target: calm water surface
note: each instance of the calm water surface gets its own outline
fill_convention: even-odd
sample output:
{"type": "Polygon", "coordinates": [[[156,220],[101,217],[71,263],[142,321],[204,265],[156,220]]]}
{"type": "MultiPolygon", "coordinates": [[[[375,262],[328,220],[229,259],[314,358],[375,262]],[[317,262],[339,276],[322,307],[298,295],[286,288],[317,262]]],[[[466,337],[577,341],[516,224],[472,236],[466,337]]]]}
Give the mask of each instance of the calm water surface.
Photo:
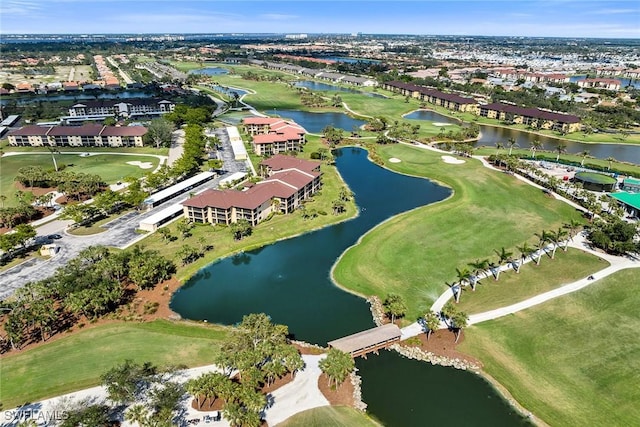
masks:
{"type": "Polygon", "coordinates": [[[365,121],[353,118],[344,113],[338,112],[331,112],[317,113],[294,110],[269,110],[265,113],[271,116],[278,116],[290,119],[294,121],[303,127],[309,132],[314,133],[322,133],[322,130],[328,125],[348,131],[350,131],[355,127],[359,127],[365,124],[365,121]]]}
{"type": "Polygon", "coordinates": [[[189,74],[206,75],[210,76],[213,75],[221,75],[228,74],[229,70],[225,69],[226,68],[214,67],[206,67],[208,68],[196,69],[189,71],[189,74]]]}
{"type": "MultiPolygon", "coordinates": [[[[379,167],[368,161],[364,150],[357,148],[344,148],[336,152],[336,164],[345,181],[354,192],[361,212],[355,219],[265,247],[224,259],[205,268],[174,295],[171,308],[186,318],[226,324],[236,324],[246,313],[265,312],[276,322],[288,325],[295,338],[322,345],[330,340],[374,326],[368,306],[365,301],[335,287],[329,277],[331,267],[339,255],[356,242],[359,237],[378,223],[403,211],[444,199],[450,194],[449,190],[427,180],[399,175],[379,167]]],[[[428,420],[437,420],[434,425],[476,425],[509,426],[519,425],[523,422],[485,381],[473,374],[411,361],[384,350],[379,356],[372,355],[366,360],[358,360],[357,365],[363,378],[363,396],[368,405],[368,411],[389,426],[422,426],[428,420]],[[463,395],[464,403],[456,401],[463,395]]]]}
{"type": "MultiPolygon", "coordinates": [[[[476,145],[495,146],[496,142],[506,143],[510,138],[514,138],[518,144],[519,148],[529,149],[533,140],[537,139],[542,143],[545,150],[553,151],[561,140],[551,137],[534,134],[520,130],[480,124],[480,137],[476,145]]],[[[634,144],[612,144],[584,143],[562,140],[566,145],[566,152],[576,154],[588,150],[591,156],[602,159],[612,157],[617,160],[640,164],[640,145],[634,144]]],[[[405,115],[406,119],[423,120],[447,123],[458,123],[455,119],[430,110],[421,110],[405,115]]]]}

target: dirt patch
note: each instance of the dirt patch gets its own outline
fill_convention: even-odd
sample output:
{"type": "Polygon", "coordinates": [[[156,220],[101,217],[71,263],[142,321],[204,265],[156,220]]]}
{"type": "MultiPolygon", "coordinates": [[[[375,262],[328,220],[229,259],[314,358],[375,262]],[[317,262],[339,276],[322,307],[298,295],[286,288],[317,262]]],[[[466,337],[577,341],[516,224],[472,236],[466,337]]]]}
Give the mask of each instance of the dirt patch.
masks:
{"type": "Polygon", "coordinates": [[[296,378],[291,375],[292,374],[287,374],[280,378],[279,378],[270,385],[269,386],[265,385],[261,388],[261,392],[266,395],[293,381],[296,378]]]}
{"type": "Polygon", "coordinates": [[[224,399],[218,398],[211,402],[211,400],[207,398],[201,397],[200,405],[199,406],[196,400],[197,399],[193,399],[191,403],[191,407],[196,410],[202,412],[219,411],[223,409],[225,405],[224,399]]]}
{"type": "Polygon", "coordinates": [[[324,353],[328,350],[324,349],[315,347],[300,345],[299,343],[293,342],[292,345],[303,355],[319,355],[324,353]]]}
{"type": "Polygon", "coordinates": [[[460,352],[456,349],[457,345],[463,342],[465,338],[465,334],[464,329],[461,333],[460,339],[455,344],[455,336],[454,332],[445,329],[441,329],[431,334],[429,341],[426,334],[421,334],[408,340],[403,341],[399,344],[404,347],[418,347],[424,351],[430,352],[449,359],[461,359],[481,367],[483,366],[479,360],[460,352]],[[412,344],[417,340],[421,341],[419,345],[412,344]]]}
{"type": "Polygon", "coordinates": [[[328,378],[323,372],[318,379],[318,387],[324,396],[330,403],[332,405],[339,405],[353,407],[355,406],[353,397],[354,393],[354,387],[348,377],[344,382],[334,389],[329,386],[328,378]]]}
{"type": "MultiPolygon", "coordinates": [[[[55,212],[56,211],[52,208],[37,206],[39,207],[35,207],[36,213],[32,218],[27,221],[28,222],[30,222],[41,219],[55,212]]],[[[3,234],[13,229],[5,227],[0,227],[0,234],[3,234]]],[[[20,224],[25,222],[16,222],[15,226],[16,225],[20,224]]]]}
{"type": "MultiPolygon", "coordinates": [[[[116,318],[114,314],[104,316],[94,320],[90,320],[83,316],[76,318],[69,318],[65,320],[66,325],[61,327],[61,331],[48,338],[43,342],[39,340],[39,337],[34,336],[33,340],[24,345],[18,350],[9,349],[5,354],[9,354],[24,351],[52,342],[80,331],[90,329],[101,325],[125,322],[126,317],[133,321],[152,321],[158,319],[178,319],[179,315],[169,309],[169,304],[172,293],[180,287],[180,283],[174,276],[172,278],[157,285],[155,288],[136,292],[130,285],[125,291],[133,293],[129,304],[124,304],[119,307],[120,313],[120,318],[116,318]],[[155,306],[158,308],[151,314],[149,308],[155,306]],[[145,307],[147,307],[147,313],[145,313],[145,307]]],[[[4,326],[2,322],[0,329],[4,326]]]]}
{"type": "Polygon", "coordinates": [[[50,192],[56,191],[56,187],[30,187],[26,186],[19,182],[15,182],[14,184],[17,190],[33,193],[35,197],[40,196],[46,194],[50,192]]]}

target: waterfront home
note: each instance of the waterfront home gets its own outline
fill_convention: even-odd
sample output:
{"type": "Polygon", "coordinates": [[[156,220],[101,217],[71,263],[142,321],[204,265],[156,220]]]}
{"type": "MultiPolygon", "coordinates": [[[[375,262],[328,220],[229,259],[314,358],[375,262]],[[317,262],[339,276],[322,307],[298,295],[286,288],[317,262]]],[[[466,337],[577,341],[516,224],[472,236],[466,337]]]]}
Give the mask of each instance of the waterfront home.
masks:
{"type": "Polygon", "coordinates": [[[253,137],[251,142],[254,152],[259,155],[270,155],[292,151],[300,151],[305,142],[306,130],[292,121],[277,118],[263,117],[249,117],[242,120],[243,124],[247,132],[253,137]]]}
{"type": "Polygon", "coordinates": [[[533,108],[526,108],[504,103],[493,103],[479,106],[479,116],[501,120],[512,123],[519,124],[523,124],[542,129],[551,129],[568,133],[580,130],[580,118],[574,115],[566,114],[533,108]]]}
{"type": "Polygon", "coordinates": [[[603,78],[584,78],[576,81],[577,85],[584,88],[600,88],[609,90],[616,91],[620,90],[621,84],[620,80],[615,79],[603,78]]]}
{"type": "Polygon", "coordinates": [[[261,163],[260,169],[269,175],[264,180],[252,185],[247,189],[243,191],[232,189],[223,190],[209,189],[183,202],[183,216],[193,222],[228,225],[243,219],[247,220],[253,227],[274,213],[288,214],[292,212],[301,205],[303,201],[314,195],[321,188],[320,162],[309,161],[287,156],[279,156],[268,163],[261,163]]]}

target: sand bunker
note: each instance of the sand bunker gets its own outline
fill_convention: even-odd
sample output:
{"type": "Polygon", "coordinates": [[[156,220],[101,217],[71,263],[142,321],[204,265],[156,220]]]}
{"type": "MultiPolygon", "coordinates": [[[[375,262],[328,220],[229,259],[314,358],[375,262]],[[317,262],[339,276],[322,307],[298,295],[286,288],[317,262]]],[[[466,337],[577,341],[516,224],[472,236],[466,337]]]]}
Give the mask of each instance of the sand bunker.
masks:
{"type": "Polygon", "coordinates": [[[465,160],[458,159],[454,157],[446,155],[442,156],[441,155],[442,160],[446,163],[451,164],[461,164],[465,163],[465,160]]]}
{"type": "Polygon", "coordinates": [[[153,167],[153,164],[150,162],[130,161],[129,161],[125,163],[127,164],[140,167],[142,169],[149,169],[153,167]]]}
{"type": "Polygon", "coordinates": [[[440,127],[447,126],[451,126],[451,124],[450,123],[434,122],[433,121],[433,125],[436,126],[440,127]]]}
{"type": "Polygon", "coordinates": [[[396,158],[390,158],[389,161],[391,163],[400,163],[401,161],[400,159],[396,158]]]}

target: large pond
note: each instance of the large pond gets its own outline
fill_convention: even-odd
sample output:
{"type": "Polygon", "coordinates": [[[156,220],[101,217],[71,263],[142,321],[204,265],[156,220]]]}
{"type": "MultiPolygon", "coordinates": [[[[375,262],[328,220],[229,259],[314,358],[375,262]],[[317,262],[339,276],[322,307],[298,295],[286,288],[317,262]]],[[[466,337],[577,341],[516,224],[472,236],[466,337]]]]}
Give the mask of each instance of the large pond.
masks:
{"type": "MultiPolygon", "coordinates": [[[[520,148],[530,149],[532,141],[536,139],[542,143],[544,149],[552,151],[556,148],[561,140],[551,137],[531,133],[515,129],[480,124],[480,137],[476,145],[495,146],[496,142],[506,143],[510,138],[514,138],[520,148]]],[[[588,150],[591,156],[602,159],[612,157],[618,160],[640,164],[640,145],[632,144],[582,143],[565,140],[561,141],[566,144],[566,152],[576,154],[588,150]]],[[[458,123],[456,119],[446,116],[430,110],[420,110],[404,116],[408,119],[432,121],[446,123],[458,123]]]]}
{"type": "Polygon", "coordinates": [[[292,120],[304,127],[308,132],[315,133],[322,133],[322,130],[328,125],[348,131],[353,130],[355,126],[358,128],[366,123],[365,121],[353,118],[344,113],[336,112],[327,112],[321,113],[307,112],[295,110],[269,110],[265,113],[271,116],[278,116],[292,120]]]}
{"type": "MultiPolygon", "coordinates": [[[[427,180],[395,174],[368,161],[366,151],[358,148],[344,148],[336,152],[336,166],[346,182],[355,193],[361,215],[349,221],[221,260],[203,269],[174,295],[170,307],[185,318],[235,325],[247,313],[264,312],[270,315],[274,322],[287,324],[295,338],[322,345],[330,340],[374,326],[368,306],[364,300],[339,289],[330,280],[330,270],[337,257],[373,226],[401,212],[444,199],[450,194],[449,190],[427,180]]],[[[426,419],[449,420],[453,415],[459,426],[462,415],[455,412],[464,412],[468,425],[484,420],[486,425],[507,426],[521,424],[521,417],[512,411],[490,385],[476,375],[411,361],[385,351],[378,356],[370,355],[367,361],[357,361],[363,377],[363,391],[370,412],[390,426],[424,425],[426,419]],[[464,393],[464,411],[456,411],[459,406],[460,393],[464,393]],[[386,399],[382,396],[401,396],[402,405],[395,399],[386,399]],[[441,398],[432,395],[442,395],[447,401],[446,405],[441,398]]]]}

